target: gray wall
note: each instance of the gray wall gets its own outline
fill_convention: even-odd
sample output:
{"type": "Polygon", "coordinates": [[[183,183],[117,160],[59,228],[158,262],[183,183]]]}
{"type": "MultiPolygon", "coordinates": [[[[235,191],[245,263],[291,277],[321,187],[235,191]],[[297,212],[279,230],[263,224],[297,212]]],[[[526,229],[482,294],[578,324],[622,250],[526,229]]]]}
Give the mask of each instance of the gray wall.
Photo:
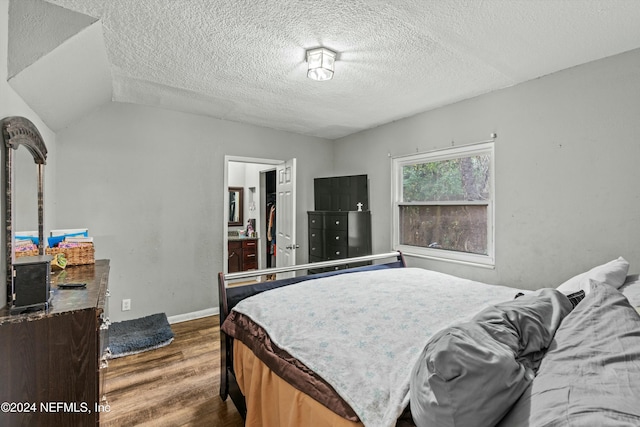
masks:
{"type": "MultiPolygon", "coordinates": [[[[222,271],[224,212],[223,203],[224,155],[282,160],[297,157],[298,239],[302,248],[306,247],[306,210],[313,209],[313,178],[331,171],[333,148],[331,141],[193,115],[129,104],[111,103],[80,120],[58,134],[57,197],[57,228],[88,227],[95,240],[96,258],[110,258],[111,319],[116,321],[161,312],[173,316],[217,307],[216,273],[222,271]],[[122,312],[120,305],[123,298],[131,298],[132,311],[122,312]]],[[[298,262],[306,262],[306,250],[298,252],[298,262]]]]}
{"type": "Polygon", "coordinates": [[[451,105],[335,141],[334,170],[338,174],[358,172],[370,175],[374,251],[391,250],[390,163],[389,155],[399,155],[425,151],[484,140],[493,132],[498,134],[496,145],[496,265],[494,270],[415,258],[407,259],[410,264],[487,282],[531,289],[556,285],[573,275],[622,255],[630,262],[632,271],[640,272],[640,166],[640,49],[553,74],[522,84],[451,105]]]}

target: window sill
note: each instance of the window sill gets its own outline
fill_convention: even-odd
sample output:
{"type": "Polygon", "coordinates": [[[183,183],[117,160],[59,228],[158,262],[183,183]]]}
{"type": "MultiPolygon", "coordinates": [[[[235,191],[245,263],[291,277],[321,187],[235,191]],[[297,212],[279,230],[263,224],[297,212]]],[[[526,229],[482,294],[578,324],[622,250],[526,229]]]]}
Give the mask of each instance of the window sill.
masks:
{"type": "Polygon", "coordinates": [[[495,269],[495,263],[494,258],[490,256],[486,256],[470,254],[466,254],[455,252],[422,248],[417,248],[413,246],[397,245],[394,249],[402,252],[404,256],[440,261],[476,267],[488,269],[495,269]]]}

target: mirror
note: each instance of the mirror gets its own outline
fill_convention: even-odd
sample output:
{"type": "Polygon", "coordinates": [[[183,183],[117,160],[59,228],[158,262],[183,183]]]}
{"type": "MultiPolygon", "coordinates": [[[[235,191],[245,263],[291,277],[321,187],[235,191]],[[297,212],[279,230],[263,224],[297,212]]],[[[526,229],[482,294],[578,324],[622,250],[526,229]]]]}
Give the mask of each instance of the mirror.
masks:
{"type": "Polygon", "coordinates": [[[228,218],[228,226],[243,226],[243,187],[228,187],[229,195],[228,218]]]}
{"type": "Polygon", "coordinates": [[[37,193],[38,187],[37,165],[34,164],[33,156],[23,147],[14,151],[12,170],[13,168],[13,180],[14,184],[13,199],[14,220],[13,224],[15,239],[23,232],[37,232],[38,228],[38,197],[37,193]]]}
{"type": "MultiPolygon", "coordinates": [[[[6,117],[0,122],[4,148],[5,171],[4,175],[5,215],[6,276],[8,289],[7,296],[11,300],[12,276],[12,266],[15,260],[14,243],[16,220],[16,208],[14,199],[15,189],[14,158],[14,154],[22,144],[21,154],[26,149],[31,155],[36,165],[37,173],[37,229],[39,241],[38,246],[38,254],[44,255],[44,166],[46,162],[47,149],[39,132],[31,121],[23,117],[6,117]]],[[[25,175],[23,171],[19,174],[23,180],[25,175]]],[[[20,164],[27,163],[22,158],[20,164]]],[[[20,226],[30,226],[28,222],[20,226]]],[[[21,216],[27,213],[20,211],[21,216]]]]}

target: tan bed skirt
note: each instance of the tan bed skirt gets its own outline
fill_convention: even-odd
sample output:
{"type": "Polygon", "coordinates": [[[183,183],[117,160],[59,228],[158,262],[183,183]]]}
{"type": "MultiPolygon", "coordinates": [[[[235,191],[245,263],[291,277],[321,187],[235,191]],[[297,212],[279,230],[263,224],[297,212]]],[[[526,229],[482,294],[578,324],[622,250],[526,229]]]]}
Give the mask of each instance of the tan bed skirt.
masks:
{"type": "Polygon", "coordinates": [[[275,374],[246,346],[238,340],[234,340],[234,368],[239,388],[245,397],[247,410],[246,427],[297,427],[301,426],[328,427],[362,427],[363,423],[350,421],[338,415],[306,394],[298,390],[275,374]]]}

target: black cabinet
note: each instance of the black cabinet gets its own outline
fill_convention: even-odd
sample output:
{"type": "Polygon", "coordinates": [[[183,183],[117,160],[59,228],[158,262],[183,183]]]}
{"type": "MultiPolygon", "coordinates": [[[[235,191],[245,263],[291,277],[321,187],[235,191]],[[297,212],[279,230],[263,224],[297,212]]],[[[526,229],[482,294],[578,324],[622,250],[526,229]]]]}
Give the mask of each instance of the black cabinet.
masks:
{"type": "Polygon", "coordinates": [[[321,178],[314,179],[314,209],[317,211],[356,211],[360,210],[365,211],[369,210],[367,182],[367,175],[354,175],[350,176],[344,176],[321,178]]]}
{"type": "MultiPolygon", "coordinates": [[[[315,211],[308,212],[309,239],[309,263],[363,256],[372,254],[371,231],[371,216],[369,211],[367,175],[352,175],[314,179],[314,205],[315,211]]],[[[311,269],[309,273],[323,272],[335,268],[311,269]]],[[[349,264],[334,269],[346,268],[364,265],[360,263],[356,265],[349,264]]]]}
{"type": "MultiPolygon", "coordinates": [[[[372,249],[371,240],[371,217],[369,211],[351,211],[347,212],[325,211],[309,211],[308,215],[309,233],[309,262],[317,262],[362,256],[371,254],[372,249]]],[[[327,269],[315,269],[309,273],[327,271],[327,269]]],[[[350,268],[358,265],[346,265],[339,268],[350,268]]]]}

